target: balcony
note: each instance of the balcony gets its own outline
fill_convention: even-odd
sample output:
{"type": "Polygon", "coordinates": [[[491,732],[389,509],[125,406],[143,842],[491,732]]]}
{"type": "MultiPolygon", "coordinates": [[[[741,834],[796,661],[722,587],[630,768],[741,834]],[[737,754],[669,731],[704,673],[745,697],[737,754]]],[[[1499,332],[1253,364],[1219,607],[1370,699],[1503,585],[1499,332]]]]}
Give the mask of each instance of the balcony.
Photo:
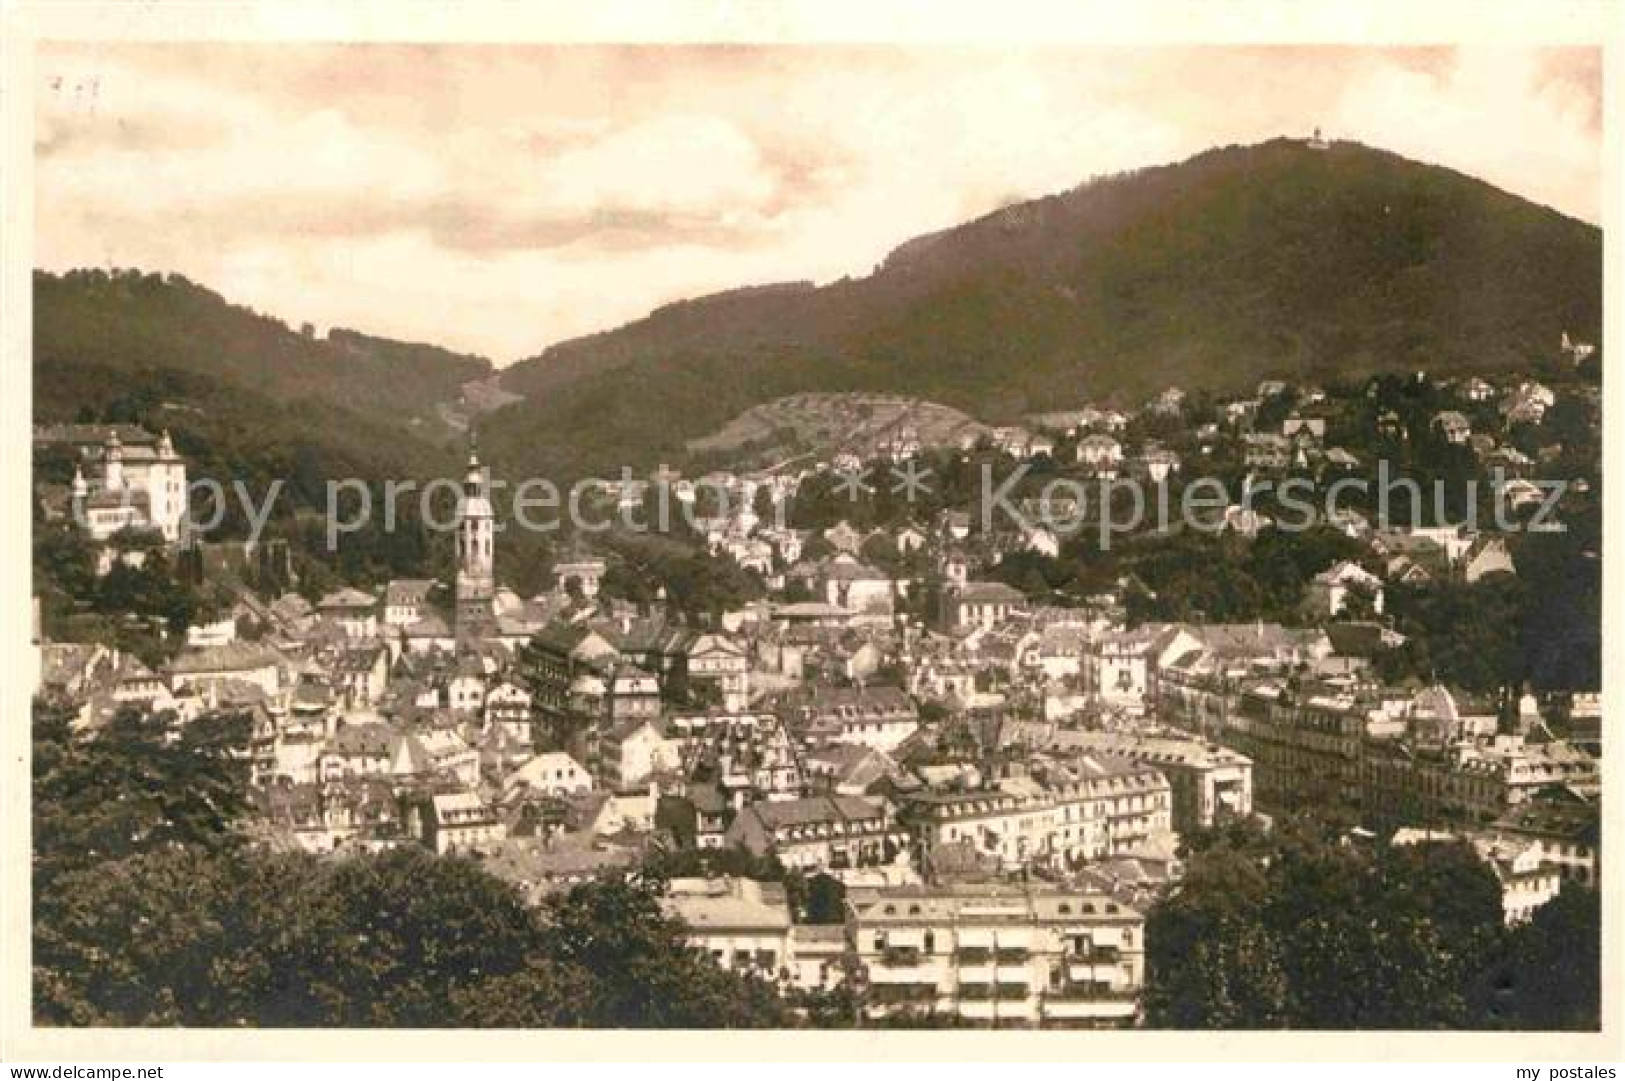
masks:
{"type": "Polygon", "coordinates": [[[1030,1000],[961,1000],[957,1004],[958,1014],[969,1020],[999,1023],[1032,1023],[1038,1020],[1036,1003],[1030,1000]]]}
{"type": "Polygon", "coordinates": [[[941,995],[936,983],[904,983],[872,984],[869,993],[871,1000],[878,1005],[895,1005],[933,1002],[941,995]]]}
{"type": "Polygon", "coordinates": [[[994,1001],[1017,1002],[1026,1000],[1031,994],[1030,987],[1026,983],[1012,982],[998,983],[961,983],[958,988],[958,997],[964,1001],[994,1001]]]}
{"type": "Polygon", "coordinates": [[[1079,983],[1046,992],[1045,999],[1046,1004],[1059,1003],[1082,1003],[1107,1004],[1134,1003],[1139,999],[1139,989],[1132,987],[1115,987],[1103,984],[1079,983]]]}
{"type": "Polygon", "coordinates": [[[1122,954],[1119,947],[1102,945],[1080,950],[1067,955],[1068,964],[1072,966],[1082,966],[1116,964],[1122,960],[1122,954]]]}
{"type": "Polygon", "coordinates": [[[1042,1016],[1045,1021],[1084,1023],[1125,1022],[1132,1020],[1138,1011],[1138,1004],[1134,998],[1120,999],[1058,999],[1053,996],[1046,997],[1042,1005],[1042,1016]]]}

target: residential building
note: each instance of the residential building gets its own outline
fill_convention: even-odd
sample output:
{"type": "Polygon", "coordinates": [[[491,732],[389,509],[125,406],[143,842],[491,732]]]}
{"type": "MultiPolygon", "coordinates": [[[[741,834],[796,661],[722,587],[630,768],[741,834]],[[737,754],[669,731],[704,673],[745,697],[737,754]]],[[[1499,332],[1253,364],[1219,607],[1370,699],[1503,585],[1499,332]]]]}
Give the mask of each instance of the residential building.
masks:
{"type": "Polygon", "coordinates": [[[739,846],[758,856],[775,855],[785,867],[806,871],[823,871],[842,878],[854,871],[894,864],[906,851],[907,833],[895,824],[883,801],[855,796],[823,795],[785,801],[748,804],[735,818],[726,835],[727,845],[739,846]]]}
{"type": "Polygon", "coordinates": [[[956,1014],[968,1020],[995,1025],[1122,1027],[1134,1022],[1144,978],[1144,916],[1109,895],[1043,886],[957,885],[850,891],[848,898],[850,936],[869,987],[873,1011],[880,1016],[903,1009],[956,1014]]]}

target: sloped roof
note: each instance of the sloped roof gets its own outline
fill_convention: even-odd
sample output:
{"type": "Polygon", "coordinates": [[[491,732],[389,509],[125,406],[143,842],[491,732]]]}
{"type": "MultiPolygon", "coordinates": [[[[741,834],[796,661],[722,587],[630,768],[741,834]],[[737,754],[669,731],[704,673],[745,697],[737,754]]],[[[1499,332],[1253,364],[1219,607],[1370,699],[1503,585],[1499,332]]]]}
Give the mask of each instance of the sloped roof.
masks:
{"type": "Polygon", "coordinates": [[[175,674],[200,674],[212,672],[243,671],[286,663],[286,659],[272,647],[244,641],[234,641],[220,645],[184,651],[171,660],[170,669],[175,674]]]}

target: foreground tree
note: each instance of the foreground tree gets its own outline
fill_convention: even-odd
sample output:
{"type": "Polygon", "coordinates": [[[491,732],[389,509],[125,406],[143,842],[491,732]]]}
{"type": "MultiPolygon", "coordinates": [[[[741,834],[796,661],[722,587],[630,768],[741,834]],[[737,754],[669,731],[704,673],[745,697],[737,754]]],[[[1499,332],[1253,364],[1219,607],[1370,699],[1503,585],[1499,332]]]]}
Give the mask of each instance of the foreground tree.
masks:
{"type": "Polygon", "coordinates": [[[466,858],[441,857],[415,846],[332,861],[250,846],[240,828],[246,788],[239,722],[205,718],[177,727],[170,718],[127,711],[93,738],[73,733],[64,712],[41,707],[35,719],[35,813],[34,1004],[38,1023],[67,1025],[301,1026],[652,1026],[703,1027],[783,1025],[792,1019],[772,984],[727,972],[687,946],[684,927],[661,909],[664,878],[638,875],[586,883],[533,909],[515,889],[466,858]]]}
{"type": "Polygon", "coordinates": [[[1487,975],[1483,992],[1487,1010],[1502,1027],[1525,1030],[1598,1031],[1600,1019],[1601,983],[1600,965],[1591,962],[1601,956],[1601,907],[1598,891],[1568,882],[1557,897],[1537,910],[1529,921],[1511,930],[1487,975]]]}
{"type": "Polygon", "coordinates": [[[1503,928],[1499,884],[1470,848],[1454,843],[1369,850],[1342,844],[1312,826],[1288,819],[1269,835],[1243,824],[1194,840],[1189,874],[1176,892],[1152,911],[1147,928],[1147,1016],[1153,1025],[1184,1028],[1462,1028],[1545,1027],[1532,1000],[1567,966],[1588,971],[1551,1010],[1564,1017],[1596,1017],[1595,970],[1598,952],[1583,930],[1584,918],[1577,910],[1544,908],[1539,921],[1509,933],[1503,928]],[[1496,994],[1496,965],[1523,978],[1523,994],[1496,994]]]}
{"type": "Polygon", "coordinates": [[[521,971],[479,984],[460,998],[459,1007],[466,1024],[511,1027],[767,1027],[787,1025],[791,1017],[773,986],[761,980],[721,970],[709,957],[687,947],[683,925],[663,912],[659,902],[665,883],[659,878],[634,875],[581,885],[546,902],[539,913],[542,945],[521,971]]]}

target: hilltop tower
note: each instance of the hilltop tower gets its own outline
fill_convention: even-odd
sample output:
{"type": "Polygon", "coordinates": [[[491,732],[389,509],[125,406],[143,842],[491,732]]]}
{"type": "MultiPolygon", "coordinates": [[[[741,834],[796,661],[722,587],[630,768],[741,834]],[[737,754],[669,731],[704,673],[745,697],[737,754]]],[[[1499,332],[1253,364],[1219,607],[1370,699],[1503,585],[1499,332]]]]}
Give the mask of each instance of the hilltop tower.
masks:
{"type": "Polygon", "coordinates": [[[469,456],[460,503],[457,536],[458,569],[455,586],[456,603],[455,618],[457,635],[461,638],[485,636],[495,629],[494,539],[495,531],[488,473],[479,461],[474,438],[471,431],[469,456]]]}

